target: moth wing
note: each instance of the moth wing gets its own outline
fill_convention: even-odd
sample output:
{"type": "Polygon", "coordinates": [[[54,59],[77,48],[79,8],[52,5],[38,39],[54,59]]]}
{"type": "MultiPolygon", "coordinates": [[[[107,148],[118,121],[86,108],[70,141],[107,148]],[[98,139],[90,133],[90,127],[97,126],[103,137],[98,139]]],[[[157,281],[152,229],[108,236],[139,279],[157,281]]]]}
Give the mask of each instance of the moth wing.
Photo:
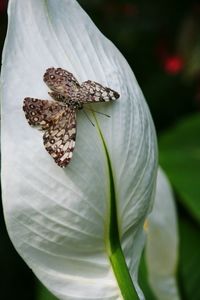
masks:
{"type": "Polygon", "coordinates": [[[60,115],[64,111],[65,107],[61,104],[54,101],[35,99],[37,98],[28,98],[28,97],[24,99],[23,108],[25,115],[26,118],[31,126],[36,126],[44,130],[49,127],[52,123],[56,116],[60,115]]]}
{"type": "Polygon", "coordinates": [[[55,96],[57,97],[59,94],[65,98],[69,98],[69,99],[73,98],[80,88],[80,86],[77,80],[72,73],[69,72],[61,68],[48,68],[45,73],[43,77],[44,82],[48,85],[47,86],[55,93],[50,93],[50,95],[54,97],[55,96]]]}
{"type": "Polygon", "coordinates": [[[44,145],[49,154],[53,157],[58,166],[62,167],[66,167],[72,158],[73,152],[75,146],[76,130],[76,111],[68,108],[65,108],[65,110],[61,116],[44,132],[43,139],[44,145]]]}
{"type": "Polygon", "coordinates": [[[81,100],[81,101],[83,104],[90,103],[101,102],[105,102],[112,101],[118,99],[120,95],[115,91],[107,87],[104,87],[100,84],[94,81],[89,80],[82,83],[80,90],[81,100]]]}

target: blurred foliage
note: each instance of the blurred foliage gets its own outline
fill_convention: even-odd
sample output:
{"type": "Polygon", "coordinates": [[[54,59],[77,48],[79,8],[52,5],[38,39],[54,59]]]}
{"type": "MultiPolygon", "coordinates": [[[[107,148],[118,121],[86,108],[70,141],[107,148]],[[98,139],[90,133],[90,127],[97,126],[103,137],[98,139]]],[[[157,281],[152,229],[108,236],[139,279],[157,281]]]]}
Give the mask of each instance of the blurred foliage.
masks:
{"type": "Polygon", "coordinates": [[[183,210],[179,220],[180,236],[180,249],[179,272],[179,280],[181,291],[184,296],[183,300],[191,299],[192,300],[200,300],[200,291],[199,287],[200,277],[200,255],[199,257],[200,249],[200,245],[199,232],[200,226],[195,223],[191,218],[189,218],[187,214],[183,210]]]}
{"type": "Polygon", "coordinates": [[[160,162],[162,166],[167,173],[175,189],[180,197],[180,201],[186,206],[188,210],[196,220],[200,223],[200,153],[200,112],[187,118],[178,123],[177,125],[169,130],[164,134],[160,137],[159,144],[160,162]]]}
{"type": "MultiPolygon", "coordinates": [[[[199,233],[200,209],[199,199],[200,195],[200,141],[199,137],[200,127],[200,8],[199,1],[189,0],[165,0],[161,1],[155,0],[78,0],[91,17],[97,26],[120,50],[126,58],[133,69],[149,105],[159,137],[160,162],[169,177],[177,195],[177,199],[180,239],[180,259],[178,269],[179,286],[182,300],[200,300],[199,284],[200,280],[200,261],[199,257],[200,249],[199,233]]],[[[1,240],[0,261],[3,277],[0,283],[0,298],[4,300],[18,299],[23,300],[56,300],[44,287],[34,281],[34,276],[15,251],[8,238],[2,217],[0,227],[1,240]]],[[[2,50],[7,25],[6,8],[7,0],[0,0],[0,52],[2,50]]],[[[155,300],[148,284],[146,265],[142,257],[139,278],[147,300],[155,300]]]]}

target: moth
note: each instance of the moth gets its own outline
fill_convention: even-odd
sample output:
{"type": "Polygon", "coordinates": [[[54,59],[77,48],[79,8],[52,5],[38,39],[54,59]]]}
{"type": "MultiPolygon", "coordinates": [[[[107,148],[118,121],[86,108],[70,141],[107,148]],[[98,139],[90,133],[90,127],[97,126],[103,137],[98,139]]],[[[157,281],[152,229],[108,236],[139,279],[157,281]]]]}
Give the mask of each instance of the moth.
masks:
{"type": "Polygon", "coordinates": [[[50,89],[49,95],[51,96],[52,100],[40,100],[40,99],[25,97],[23,105],[23,109],[26,118],[31,126],[35,126],[44,132],[43,137],[43,141],[45,148],[52,157],[58,166],[62,167],[66,167],[72,158],[73,152],[75,146],[76,132],[76,115],[77,111],[83,109],[84,104],[103,102],[113,101],[119,98],[120,95],[117,92],[94,81],[89,80],[80,84],[74,76],[73,74],[61,68],[52,68],[47,69],[43,77],[44,81],[50,89]]]}

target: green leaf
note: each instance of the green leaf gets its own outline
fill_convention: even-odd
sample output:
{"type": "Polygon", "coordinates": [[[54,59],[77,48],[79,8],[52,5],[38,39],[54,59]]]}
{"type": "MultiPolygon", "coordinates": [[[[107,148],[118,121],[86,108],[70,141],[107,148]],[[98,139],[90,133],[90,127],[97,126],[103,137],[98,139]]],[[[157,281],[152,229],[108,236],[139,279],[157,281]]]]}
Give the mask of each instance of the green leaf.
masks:
{"type": "Polygon", "coordinates": [[[109,220],[107,228],[109,238],[107,242],[107,250],[109,254],[109,258],[119,286],[122,295],[124,300],[130,300],[139,299],[130,275],[123,252],[121,246],[120,240],[118,220],[117,213],[117,202],[116,193],[115,189],[114,176],[112,168],[110,156],[108,150],[102,133],[97,120],[94,113],[94,116],[99,133],[104,149],[108,167],[109,178],[110,200],[110,213],[109,220]]]}
{"type": "Polygon", "coordinates": [[[200,190],[199,186],[200,172],[200,140],[199,136],[200,130],[200,113],[187,118],[183,120],[175,127],[171,129],[161,136],[159,141],[160,155],[160,164],[165,170],[170,179],[172,184],[179,195],[184,204],[193,216],[200,222],[200,190]]]}
{"type": "Polygon", "coordinates": [[[200,291],[199,287],[200,277],[200,255],[199,257],[200,250],[199,227],[186,216],[182,216],[180,219],[180,256],[179,271],[182,289],[182,293],[185,295],[184,299],[200,300],[200,291]]]}

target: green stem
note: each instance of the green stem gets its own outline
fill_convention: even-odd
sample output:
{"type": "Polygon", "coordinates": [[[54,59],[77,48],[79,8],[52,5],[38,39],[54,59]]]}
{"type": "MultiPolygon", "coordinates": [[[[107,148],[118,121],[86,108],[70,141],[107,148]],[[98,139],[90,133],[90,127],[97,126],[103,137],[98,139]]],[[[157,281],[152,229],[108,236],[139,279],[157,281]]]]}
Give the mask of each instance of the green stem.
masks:
{"type": "Polygon", "coordinates": [[[122,295],[124,300],[138,300],[139,298],[136,291],[129,272],[121,246],[119,232],[118,224],[117,209],[116,195],[115,190],[114,178],[109,153],[102,133],[95,115],[94,116],[98,131],[100,135],[104,149],[106,157],[108,168],[109,175],[110,199],[110,210],[108,230],[108,236],[106,244],[108,251],[108,255],[117,281],[122,295]]]}

